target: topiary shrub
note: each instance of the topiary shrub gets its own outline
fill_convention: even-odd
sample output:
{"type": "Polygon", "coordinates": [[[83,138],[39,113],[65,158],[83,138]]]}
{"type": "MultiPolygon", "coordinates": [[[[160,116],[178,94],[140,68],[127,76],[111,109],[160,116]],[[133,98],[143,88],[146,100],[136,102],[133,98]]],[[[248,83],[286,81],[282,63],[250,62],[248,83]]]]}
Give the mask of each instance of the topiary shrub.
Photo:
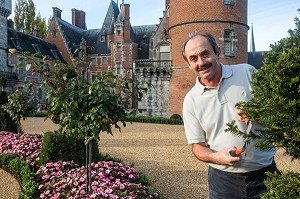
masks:
{"type": "Polygon", "coordinates": [[[16,123],[15,123],[7,112],[0,107],[0,130],[16,133],[17,133],[17,127],[16,123]]]}
{"type": "MultiPolygon", "coordinates": [[[[62,160],[63,161],[72,161],[72,160],[76,163],[80,165],[84,165],[86,158],[86,149],[85,140],[84,136],[78,135],[71,135],[60,133],[57,131],[53,132],[49,131],[44,134],[42,148],[39,154],[39,164],[45,164],[48,162],[54,162],[62,160]]],[[[94,141],[92,146],[92,150],[93,162],[100,161],[100,155],[98,147],[98,142],[94,141]]]]}
{"type": "Polygon", "coordinates": [[[181,120],[182,122],[182,117],[178,114],[173,114],[170,118],[170,119],[181,120]]]}
{"type": "MultiPolygon", "coordinates": [[[[17,131],[17,127],[16,123],[12,120],[12,118],[2,107],[2,105],[6,104],[8,101],[8,96],[7,92],[3,91],[0,91],[0,130],[12,132],[16,133],[17,131]]],[[[0,82],[0,88],[2,85],[1,84],[0,82]]],[[[3,79],[0,81],[4,81],[3,79]]]]}
{"type": "Polygon", "coordinates": [[[289,172],[283,175],[277,174],[267,173],[271,178],[268,179],[265,183],[269,191],[261,196],[261,199],[271,199],[269,198],[276,199],[286,199],[299,198],[300,192],[300,175],[297,173],[291,172],[289,172]]]}

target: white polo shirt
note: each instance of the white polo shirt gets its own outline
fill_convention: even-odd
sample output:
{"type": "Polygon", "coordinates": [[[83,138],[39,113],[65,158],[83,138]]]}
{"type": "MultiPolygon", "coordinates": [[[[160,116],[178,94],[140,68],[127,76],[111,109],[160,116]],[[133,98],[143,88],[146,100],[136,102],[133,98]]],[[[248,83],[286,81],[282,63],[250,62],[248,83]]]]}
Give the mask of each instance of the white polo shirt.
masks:
{"type": "MultiPolygon", "coordinates": [[[[248,101],[252,98],[251,91],[251,71],[256,69],[249,64],[240,64],[236,65],[226,66],[222,65],[222,76],[218,88],[210,88],[203,86],[199,81],[197,76],[196,83],[192,89],[186,94],[183,104],[183,114],[184,126],[187,140],[189,144],[204,142],[208,144],[209,148],[215,151],[219,151],[229,147],[236,146],[237,148],[242,147],[244,143],[242,138],[225,131],[228,128],[227,123],[229,123],[236,119],[234,115],[235,105],[238,102],[244,102],[248,101]]],[[[217,169],[229,172],[246,172],[256,170],[264,167],[272,163],[273,157],[275,153],[275,149],[270,151],[262,151],[254,147],[253,143],[250,143],[247,148],[247,154],[243,153],[242,160],[231,166],[219,165],[210,163],[211,166],[217,169]]],[[[247,126],[244,122],[235,121],[240,131],[245,131],[247,126]]],[[[252,132],[262,127],[258,124],[253,122],[252,132]]]]}

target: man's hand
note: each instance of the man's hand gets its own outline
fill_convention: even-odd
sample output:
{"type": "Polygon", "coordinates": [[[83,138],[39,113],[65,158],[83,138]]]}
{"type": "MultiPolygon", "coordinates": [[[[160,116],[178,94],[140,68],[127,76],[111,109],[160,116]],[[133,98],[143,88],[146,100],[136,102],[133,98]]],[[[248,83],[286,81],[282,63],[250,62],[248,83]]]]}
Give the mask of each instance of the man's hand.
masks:
{"type": "Polygon", "coordinates": [[[236,157],[232,157],[230,154],[230,152],[236,150],[236,147],[232,147],[219,151],[214,151],[208,148],[205,143],[198,143],[192,145],[193,154],[200,160],[209,163],[213,163],[223,165],[227,165],[231,166],[235,164],[237,162],[241,160],[241,155],[240,155],[236,157]]]}

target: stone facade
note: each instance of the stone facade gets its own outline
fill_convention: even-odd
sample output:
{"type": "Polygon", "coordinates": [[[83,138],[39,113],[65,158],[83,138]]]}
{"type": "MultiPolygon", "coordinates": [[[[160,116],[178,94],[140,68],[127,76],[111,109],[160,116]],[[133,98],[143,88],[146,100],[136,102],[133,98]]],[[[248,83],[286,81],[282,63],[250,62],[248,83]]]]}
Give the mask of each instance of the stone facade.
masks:
{"type": "Polygon", "coordinates": [[[140,115],[148,116],[152,116],[167,117],[167,113],[166,111],[168,106],[169,92],[169,84],[172,72],[172,66],[170,61],[157,61],[157,62],[146,60],[140,60],[135,62],[134,71],[135,76],[138,82],[145,82],[148,90],[149,91],[145,92],[141,102],[138,103],[138,108],[144,111],[140,115]]]}
{"type": "Polygon", "coordinates": [[[12,4],[11,0],[1,0],[0,3],[0,36],[1,34],[0,41],[0,72],[7,72],[7,67],[8,61],[7,63],[8,58],[7,47],[8,46],[7,41],[7,18],[11,13],[12,8],[12,4]]]}

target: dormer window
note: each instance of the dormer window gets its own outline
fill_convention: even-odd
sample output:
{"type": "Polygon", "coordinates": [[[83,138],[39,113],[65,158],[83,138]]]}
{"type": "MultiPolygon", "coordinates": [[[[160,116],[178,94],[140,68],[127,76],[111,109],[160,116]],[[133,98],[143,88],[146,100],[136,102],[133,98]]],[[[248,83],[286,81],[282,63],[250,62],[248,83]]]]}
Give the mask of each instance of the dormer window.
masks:
{"type": "Polygon", "coordinates": [[[121,35],[121,31],[122,29],[121,25],[118,24],[116,27],[116,35],[120,36],[121,35]]]}
{"type": "Polygon", "coordinates": [[[53,56],[57,61],[59,58],[57,50],[51,50],[53,56]]]}
{"type": "Polygon", "coordinates": [[[36,53],[40,53],[41,51],[41,46],[38,44],[32,44],[33,48],[34,48],[36,53]]]}
{"type": "Polygon", "coordinates": [[[17,38],[11,38],[12,42],[13,42],[14,46],[18,51],[22,51],[21,43],[21,39],[17,38]]]}
{"type": "Polygon", "coordinates": [[[229,6],[233,6],[231,7],[235,6],[236,2],[236,0],[223,0],[224,5],[229,6]]]}
{"type": "Polygon", "coordinates": [[[57,35],[57,33],[56,29],[53,29],[51,33],[51,34],[54,39],[57,35]]]}
{"type": "Polygon", "coordinates": [[[101,35],[101,42],[107,41],[106,40],[106,35],[101,35]]]}
{"type": "Polygon", "coordinates": [[[142,40],[144,43],[148,43],[148,38],[146,34],[145,34],[142,39],[142,40]]]}

